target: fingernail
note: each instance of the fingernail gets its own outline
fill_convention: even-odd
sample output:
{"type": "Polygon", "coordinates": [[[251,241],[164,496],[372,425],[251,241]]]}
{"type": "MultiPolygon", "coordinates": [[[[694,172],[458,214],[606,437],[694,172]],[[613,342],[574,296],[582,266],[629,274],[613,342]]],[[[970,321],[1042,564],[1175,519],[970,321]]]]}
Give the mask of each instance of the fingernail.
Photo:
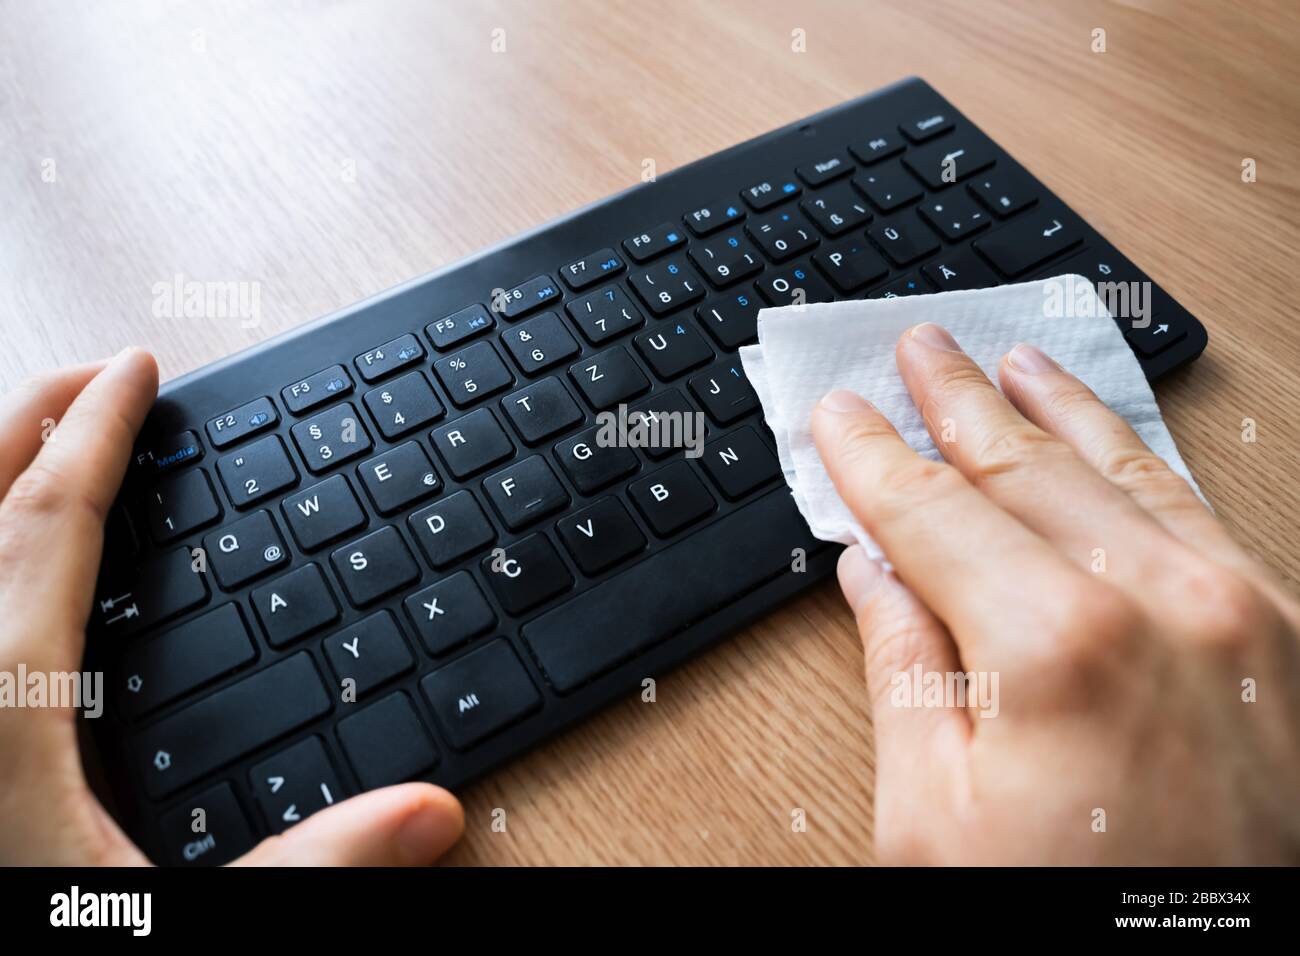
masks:
{"type": "Polygon", "coordinates": [[[1026,343],[1022,343],[1015,346],[1008,355],[1008,362],[1011,366],[1019,371],[1034,374],[1061,369],[1059,365],[1043,352],[1034,346],[1026,343]]]}
{"type": "Polygon", "coordinates": [[[947,330],[933,322],[926,322],[912,328],[909,333],[910,336],[928,346],[942,350],[960,352],[961,349],[957,342],[947,330]]]}
{"type": "Polygon", "coordinates": [[[848,603],[855,610],[861,606],[884,577],[883,569],[879,562],[871,559],[861,545],[851,545],[840,557],[837,567],[838,580],[848,603]]]}
{"type": "Polygon", "coordinates": [[[455,826],[447,811],[440,803],[430,800],[411,813],[401,826],[397,835],[399,851],[406,862],[412,865],[427,865],[437,859],[455,840],[455,826]]]}
{"type": "Polygon", "coordinates": [[[839,413],[858,412],[872,407],[868,401],[853,391],[842,389],[837,389],[826,394],[820,401],[821,407],[829,411],[839,413]]]}

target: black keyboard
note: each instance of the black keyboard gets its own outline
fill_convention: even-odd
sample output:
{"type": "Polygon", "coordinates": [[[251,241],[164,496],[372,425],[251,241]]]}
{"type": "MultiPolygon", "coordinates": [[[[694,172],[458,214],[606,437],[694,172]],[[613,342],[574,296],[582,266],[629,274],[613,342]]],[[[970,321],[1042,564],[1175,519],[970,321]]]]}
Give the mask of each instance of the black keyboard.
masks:
{"type": "MultiPolygon", "coordinates": [[[[219,864],[325,806],[362,790],[416,778],[457,788],[612,701],[832,573],[838,549],[813,539],[793,505],[735,349],[754,340],[758,309],[769,304],[914,294],[1076,272],[1100,282],[1147,282],[1143,273],[924,82],[912,78],[638,186],[496,248],[163,386],[111,520],[90,630],[87,667],[104,671],[110,706],[93,727],[123,824],[157,862],[219,864]],[[598,413],[621,409],[632,424],[703,413],[703,456],[673,443],[623,448],[600,439],[598,413]],[[208,832],[192,832],[192,810],[202,807],[208,832]]],[[[1163,291],[1152,285],[1153,321],[1124,331],[1150,379],[1191,361],[1207,344],[1203,326],[1163,291]]]]}

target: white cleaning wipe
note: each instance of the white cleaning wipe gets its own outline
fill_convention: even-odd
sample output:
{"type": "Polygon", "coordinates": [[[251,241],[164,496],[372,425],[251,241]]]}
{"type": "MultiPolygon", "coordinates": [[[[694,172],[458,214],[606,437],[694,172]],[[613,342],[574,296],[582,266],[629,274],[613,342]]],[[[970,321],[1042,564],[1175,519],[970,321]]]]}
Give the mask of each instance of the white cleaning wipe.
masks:
{"type": "Polygon", "coordinates": [[[810,415],[820,398],[834,389],[849,389],[868,399],[895,427],[909,445],[927,458],[941,458],[898,372],[895,359],[896,341],[910,327],[928,321],[944,326],[996,385],[1000,359],[1019,342],[1033,343],[1092,388],[1102,401],[1128,421],[1149,447],[1200,494],[1165,425],[1148,382],[1121,331],[1084,277],[1067,276],[1008,286],[907,297],[812,304],[761,310],[758,319],[758,344],[739,349],[745,372],[759,396],[768,426],[776,438],[780,463],[797,505],[814,535],[823,540],[862,544],[873,558],[883,555],[838,496],[815,449],[810,430],[810,415]]]}

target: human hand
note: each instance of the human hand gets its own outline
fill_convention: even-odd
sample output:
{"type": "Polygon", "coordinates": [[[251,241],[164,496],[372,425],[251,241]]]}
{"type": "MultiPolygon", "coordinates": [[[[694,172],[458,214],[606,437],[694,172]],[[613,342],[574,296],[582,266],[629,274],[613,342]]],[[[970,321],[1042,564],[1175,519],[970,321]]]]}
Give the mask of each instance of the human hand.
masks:
{"type": "MultiPolygon", "coordinates": [[[[151,355],[131,348],[110,361],[64,369],[25,383],[0,405],[0,614],[0,670],[13,674],[22,663],[28,672],[65,673],[80,669],[103,541],[104,521],[125,473],[135,437],[157,393],[158,373],[151,355]],[[48,420],[58,421],[51,440],[44,440],[48,420]]],[[[149,863],[99,804],[87,782],[78,750],[74,710],[68,708],[0,709],[0,865],[132,865],[149,863]]],[[[429,784],[413,783],[376,790],[342,802],[265,841],[235,862],[247,865],[421,865],[433,862],[457,840],[464,826],[461,806],[449,792],[429,784]]]]}
{"type": "Polygon", "coordinates": [[[897,365],[946,463],[915,454],[876,410],[852,392],[831,392],[813,412],[812,434],[838,492],[895,567],[888,574],[857,545],[843,552],[838,576],[863,638],[877,743],[876,840],[883,863],[1246,864],[1297,862],[1300,845],[1300,605],[1279,583],[1240,548],[1190,489],[1079,381],[1031,346],[1018,346],[1001,362],[1001,394],[944,329],[928,322],[901,337],[897,365]],[[974,672],[999,691],[995,717],[984,719],[977,707],[901,707],[916,665],[924,673],[974,672]]]}

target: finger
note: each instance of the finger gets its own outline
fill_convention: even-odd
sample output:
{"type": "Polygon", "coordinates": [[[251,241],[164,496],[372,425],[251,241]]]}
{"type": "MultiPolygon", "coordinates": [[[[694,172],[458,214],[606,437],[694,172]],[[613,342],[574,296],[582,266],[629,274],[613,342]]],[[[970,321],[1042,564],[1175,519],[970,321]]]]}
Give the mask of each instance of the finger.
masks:
{"type": "Polygon", "coordinates": [[[848,391],[835,391],[824,397],[814,411],[811,424],[816,447],[841,498],[883,550],[896,569],[899,579],[944,623],[957,641],[961,659],[974,668],[995,669],[1016,655],[1016,641],[1043,637],[1049,630],[1040,617],[1053,609],[1022,599],[1025,592],[1076,590],[1081,573],[1042,539],[975,489],[952,466],[920,457],[906,445],[890,423],[864,399],[848,391]]]}
{"type": "Polygon", "coordinates": [[[454,796],[442,788],[424,783],[411,783],[376,790],[349,799],[317,813],[277,837],[271,837],[234,862],[236,866],[424,866],[433,863],[459,839],[464,827],[463,809],[454,796]]]}
{"type": "Polygon", "coordinates": [[[1143,578],[1142,572],[1165,559],[1176,543],[1152,517],[1076,455],[1070,447],[1021,415],[946,330],[930,322],[917,326],[899,340],[897,355],[899,370],[940,451],[974,486],[1054,545],[1081,568],[1107,570],[1133,582],[1143,578]]]}
{"type": "Polygon", "coordinates": [[[1090,388],[1032,345],[1019,344],[1002,361],[998,375],[1007,397],[1026,418],[1066,443],[1099,474],[1120,489],[1176,536],[1213,557],[1232,562],[1248,560],[1184,479],[1173,472],[1162,459],[1154,454],[1126,421],[1103,403],[1090,388]]]}
{"type": "Polygon", "coordinates": [[[0,413],[0,446],[5,452],[0,461],[0,500],[4,497],[13,481],[32,461],[41,447],[42,442],[81,390],[107,363],[102,361],[58,369],[36,376],[22,383],[11,393],[5,396],[0,413]]]}
{"type": "Polygon", "coordinates": [[[152,356],[135,348],[119,354],[81,391],[59,423],[54,439],[44,443],[30,466],[16,478],[0,506],[0,592],[9,606],[41,608],[40,629],[17,627],[16,633],[37,639],[37,646],[19,652],[38,655],[49,668],[66,670],[78,664],[102,549],[103,522],[124,475],[134,440],[157,392],[157,368],[152,356]],[[63,640],[45,640],[46,634],[63,640]]]}

